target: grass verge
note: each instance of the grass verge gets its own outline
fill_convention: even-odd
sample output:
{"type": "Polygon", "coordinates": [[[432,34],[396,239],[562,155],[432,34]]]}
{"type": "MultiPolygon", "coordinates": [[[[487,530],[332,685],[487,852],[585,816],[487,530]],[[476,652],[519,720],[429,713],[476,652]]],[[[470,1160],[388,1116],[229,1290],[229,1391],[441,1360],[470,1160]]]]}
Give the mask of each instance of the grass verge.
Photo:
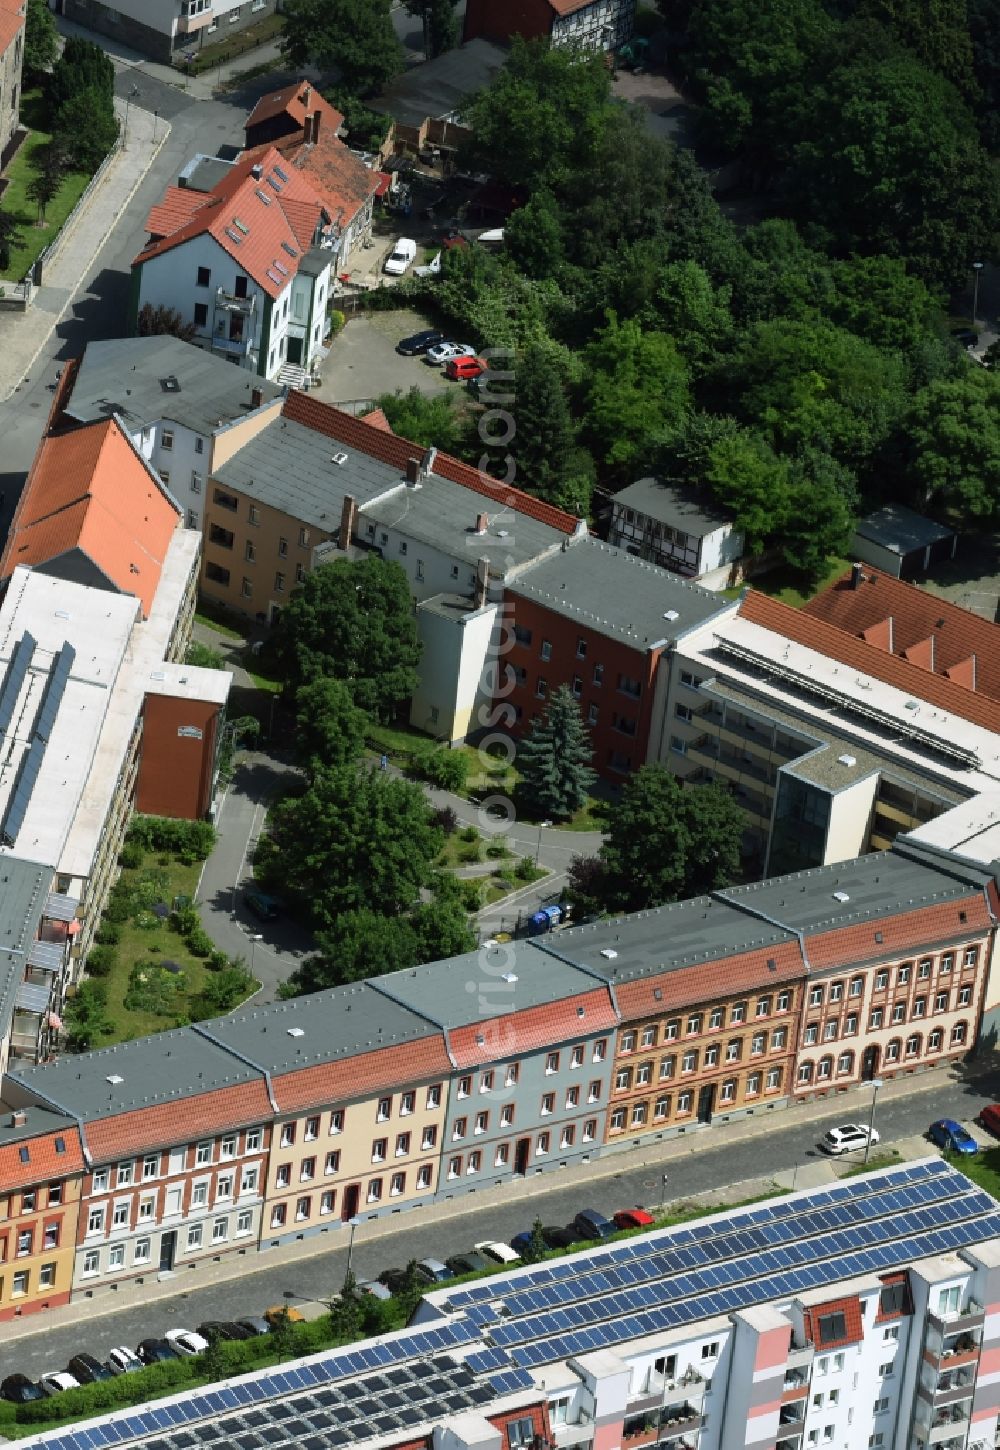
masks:
{"type": "MultiPolygon", "coordinates": [[[[235,34],[204,45],[195,51],[193,61],[185,61],[185,52],[179,52],[173,62],[174,66],[185,74],[194,75],[225,64],[248,52],[277,38],[284,31],[284,16],[277,14],[270,14],[242,29],[235,34]]],[[[256,67],[252,67],[258,74],[263,73],[256,67]]]]}
{"type": "Polygon", "coordinates": [[[195,615],[195,621],[225,637],[233,639],[241,639],[245,637],[243,630],[234,627],[226,621],[225,616],[221,610],[214,609],[203,600],[195,615]]]}
{"type": "Polygon", "coordinates": [[[850,561],[839,557],[828,559],[824,573],[812,584],[804,586],[801,577],[784,568],[778,568],[750,581],[753,588],[793,607],[800,608],[825,589],[850,568],[850,561]]]}
{"type": "Polygon", "coordinates": [[[996,1199],[1000,1201],[1000,1147],[990,1147],[973,1156],[969,1156],[953,1154],[945,1155],[950,1165],[956,1168],[996,1199]]]}
{"type": "Polygon", "coordinates": [[[840,1176],[844,1178],[849,1178],[866,1174],[897,1165],[904,1160],[896,1149],[881,1149],[875,1153],[871,1154],[867,1162],[854,1165],[840,1176]]]}
{"type": "Polygon", "coordinates": [[[44,153],[52,137],[45,128],[48,116],[41,90],[35,89],[24,94],[21,106],[21,120],[32,132],[5,173],[10,182],[3,196],[3,209],[15,218],[21,230],[21,242],[11,248],[9,266],[5,269],[10,280],[20,280],[26,275],[42,251],[53,241],[82,195],[91,178],[87,173],[74,171],[64,175],[58,193],[47,206],[45,223],[38,225],[38,205],[28,197],[28,188],[39,172],[44,153]]]}

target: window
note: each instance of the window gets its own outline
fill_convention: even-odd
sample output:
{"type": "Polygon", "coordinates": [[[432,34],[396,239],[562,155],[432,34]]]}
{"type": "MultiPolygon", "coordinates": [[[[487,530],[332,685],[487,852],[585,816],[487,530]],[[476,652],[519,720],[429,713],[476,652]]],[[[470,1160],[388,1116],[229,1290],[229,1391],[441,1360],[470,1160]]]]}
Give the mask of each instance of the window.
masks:
{"type": "Polygon", "coordinates": [[[429,1125],[423,1129],[421,1145],[422,1150],[426,1150],[433,1149],[437,1141],[437,1127],[433,1125],[429,1125]]]}
{"type": "Polygon", "coordinates": [[[300,1171],[300,1182],[306,1182],[310,1181],[315,1177],[316,1163],[315,1157],[308,1157],[301,1160],[300,1171]]]}
{"type": "Polygon", "coordinates": [[[465,1136],[467,1128],[467,1119],[463,1116],[454,1120],[452,1135],[453,1140],[458,1140],[465,1136]]]}
{"type": "Polygon", "coordinates": [[[818,1025],[814,1023],[806,1025],[804,1032],[803,1039],[805,1045],[812,1045],[818,1040],[818,1025]]]}
{"type": "Polygon", "coordinates": [[[815,985],[810,991],[808,997],[809,1006],[818,1006],[822,1004],[823,998],[823,988],[815,985]]]}
{"type": "Polygon", "coordinates": [[[291,1177],[291,1164],[283,1164],[278,1166],[276,1172],[275,1183],[277,1188],[285,1188],[290,1185],[291,1177]]]}
{"type": "Polygon", "coordinates": [[[426,1108],[431,1109],[440,1107],[441,1101],[441,1089],[440,1085],[435,1085],[428,1088],[426,1099],[426,1108]]]}
{"type": "Polygon", "coordinates": [[[670,1101],[669,1096],[665,1095],[656,1099],[654,1106],[654,1121],[662,1121],[669,1115],[670,1101]]]}
{"type": "Polygon", "coordinates": [[[287,557],[288,553],[288,542],[286,538],[280,536],[278,546],[278,552],[280,557],[287,557]]]}
{"type": "Polygon", "coordinates": [[[773,1030],[771,1037],[771,1045],[772,1049],[782,1048],[786,1045],[787,1037],[787,1028],[783,1027],[773,1030]]]}
{"type": "Polygon", "coordinates": [[[834,1019],[824,1024],[824,1041],[829,1041],[834,1040],[837,1036],[837,1023],[834,1019]]]}
{"type": "Polygon", "coordinates": [[[680,1025],[677,1018],[667,1022],[664,1029],[664,1041],[676,1040],[679,1035],[680,1025]]]}
{"type": "Polygon", "coordinates": [[[952,1028],[950,1040],[952,1046],[964,1043],[966,1039],[967,1029],[965,1022],[959,1022],[952,1028]]]}
{"type": "Polygon", "coordinates": [[[830,1313],[820,1315],[818,1319],[818,1332],[820,1345],[828,1344],[846,1337],[846,1321],[845,1314],[841,1311],[834,1311],[830,1313]]]}
{"type": "Polygon", "coordinates": [[[730,1018],[731,1024],[739,1024],[745,1021],[747,1010],[747,1002],[735,1003],[731,1008],[730,1018]]]}
{"type": "Polygon", "coordinates": [[[154,1217],[155,1207],[155,1196],[151,1194],[140,1197],[138,1208],[138,1221],[149,1220],[154,1217]]]}
{"type": "Polygon", "coordinates": [[[701,1349],[701,1360],[717,1358],[719,1353],[719,1343],[713,1341],[703,1345],[701,1349]]]}
{"type": "Polygon", "coordinates": [[[782,1070],[776,1067],[768,1070],[765,1085],[767,1090],[776,1090],[780,1088],[782,1079],[782,1070]]]}
{"type": "Polygon", "coordinates": [[[941,956],[939,971],[940,975],[950,974],[953,969],[954,961],[954,953],[947,953],[941,956]]]}
{"type": "Polygon", "coordinates": [[[712,1045],[706,1049],[704,1057],[704,1063],[706,1067],[713,1067],[717,1065],[719,1060],[719,1049],[718,1045],[712,1045]]]}
{"type": "Polygon", "coordinates": [[[718,1007],[713,1009],[709,1016],[708,1026],[710,1030],[720,1028],[723,1023],[723,1009],[718,1007]]]}
{"type": "Polygon", "coordinates": [[[105,1219],[105,1205],[100,1205],[89,1209],[87,1232],[90,1235],[103,1232],[105,1219]]]}
{"type": "Polygon", "coordinates": [[[508,1066],[505,1072],[505,1086],[508,1087],[514,1086],[518,1081],[519,1077],[519,1064],[513,1064],[508,1066]]]}
{"type": "Polygon", "coordinates": [[[232,1173],[227,1173],[218,1177],[216,1184],[215,1201],[231,1200],[233,1196],[234,1179],[232,1173]]]}
{"type": "Polygon", "coordinates": [[[196,284],[199,287],[207,287],[210,285],[211,273],[210,269],[206,267],[201,266],[197,267],[196,284]]]}
{"type": "Polygon", "coordinates": [[[201,1224],[190,1226],[187,1232],[187,1236],[186,1245],[188,1250],[196,1249],[201,1247],[203,1238],[203,1228],[201,1224]]]}
{"type": "Polygon", "coordinates": [[[502,1106],[500,1114],[500,1127],[509,1127],[513,1125],[514,1119],[514,1107],[511,1103],[502,1106]]]}
{"type": "Polygon", "coordinates": [[[399,1196],[405,1192],[406,1173],[398,1172],[392,1175],[390,1179],[390,1196],[399,1196]]]}
{"type": "Polygon", "coordinates": [[[974,947],[965,948],[963,955],[963,968],[967,969],[976,967],[978,956],[978,949],[974,947]]]}
{"type": "Polygon", "coordinates": [[[275,573],[274,580],[274,588],[275,592],[283,592],[285,589],[285,574],[279,571],[275,573]]]}
{"type": "Polygon", "coordinates": [[[33,1242],[33,1234],[31,1229],[20,1231],[17,1236],[17,1256],[25,1256],[32,1254],[33,1242]]]}
{"type": "Polygon", "coordinates": [[[734,1102],[736,1094],[736,1080],[729,1079],[723,1082],[721,1092],[721,1101],[724,1103],[734,1102]]]}
{"type": "Polygon", "coordinates": [[[544,663],[551,660],[552,652],[552,645],[550,641],[546,640],[542,640],[540,647],[540,657],[544,663]]]}
{"type": "Polygon", "coordinates": [[[279,1228],[285,1225],[287,1213],[287,1206],[283,1204],[274,1205],[271,1216],[270,1226],[273,1228],[279,1228]]]}
{"type": "Polygon", "coordinates": [[[386,1158],[387,1148],[387,1139],[381,1138],[373,1141],[372,1145],[371,1158],[371,1162],[384,1162],[386,1158]]]}
{"type": "Polygon", "coordinates": [[[909,982],[912,974],[912,963],[901,965],[897,972],[897,985],[904,985],[909,982]]]}
{"type": "Polygon", "coordinates": [[[593,685],[599,687],[603,684],[604,665],[600,663],[594,665],[592,679],[593,685]]]}
{"type": "Polygon", "coordinates": [[[972,997],[972,987],[964,987],[960,989],[958,996],[957,1003],[958,1007],[964,1007],[970,1005],[972,997]]]}
{"type": "MultiPolygon", "coordinates": [[[[206,303],[194,303],[194,323],[196,327],[203,328],[208,326],[208,308],[206,303]]],[[[202,441],[199,438],[198,442],[202,441]]]]}
{"type": "Polygon", "coordinates": [[[883,1012],[881,1008],[876,1008],[871,1012],[870,1021],[870,1028],[875,1029],[881,1027],[883,1019],[883,1012]]]}
{"type": "Polygon", "coordinates": [[[572,1049],[570,1064],[570,1068],[576,1068],[582,1066],[584,1059],[584,1050],[582,1046],[577,1046],[572,1049]]]}
{"type": "Polygon", "coordinates": [[[143,1158],[142,1173],[142,1178],[144,1182],[156,1177],[158,1172],[159,1160],[157,1155],[150,1155],[143,1158]]]}
{"type": "Polygon", "coordinates": [[[432,1178],[432,1169],[431,1165],[422,1165],[417,1173],[416,1186],[417,1190],[427,1189],[431,1186],[432,1178]]]}
{"type": "Polygon", "coordinates": [[[295,1123],[287,1123],[282,1125],[280,1137],[280,1146],[285,1147],[292,1146],[295,1141],[295,1123]]]}
{"type": "Polygon", "coordinates": [[[22,1193],[20,1211],[23,1213],[34,1211],[36,1204],[36,1194],[35,1190],[28,1190],[22,1193]]]}
{"type": "Polygon", "coordinates": [[[95,1171],[92,1179],[92,1192],[96,1194],[101,1193],[107,1190],[109,1186],[109,1169],[106,1168],[95,1171]]]}
{"type": "Polygon", "coordinates": [[[546,1074],[552,1074],[558,1071],[559,1068],[560,1056],[558,1052],[554,1052],[547,1055],[545,1068],[546,1074]]]}
{"type": "Polygon", "coordinates": [[[508,1422],[507,1429],[507,1434],[509,1450],[516,1450],[531,1445],[535,1436],[534,1422],[531,1416],[508,1422]]]}
{"type": "Polygon", "coordinates": [[[604,1060],[606,1056],[607,1046],[606,1040],[600,1040],[594,1044],[592,1059],[596,1063],[604,1060]]]}
{"type": "Polygon", "coordinates": [[[738,1061],[741,1055],[742,1045],[741,1039],[732,1039],[727,1043],[726,1056],[726,1062],[738,1061]]]}
{"type": "MultiPolygon", "coordinates": [[[[295,1214],[295,1221],[300,1222],[306,1220],[310,1217],[311,1211],[311,1197],[307,1195],[299,1197],[296,1201],[295,1214]]],[[[368,1201],[372,1201],[372,1194],[371,1190],[374,1183],[380,1183],[380,1180],[372,1180],[369,1186],[368,1201]]]]}
{"type": "Polygon", "coordinates": [[[776,1009],[779,1012],[785,1012],[789,1010],[791,1001],[791,993],[784,991],[778,995],[776,1009]]]}
{"type": "Polygon", "coordinates": [[[301,527],[298,534],[298,543],[299,547],[305,548],[309,546],[309,533],[308,529],[301,527]]]}
{"type": "Polygon", "coordinates": [[[697,1066],[698,1054],[694,1051],[688,1051],[683,1056],[681,1062],[681,1069],[683,1073],[694,1072],[697,1066]]]}
{"type": "Polygon", "coordinates": [[[771,1011],[771,998],[768,996],[758,998],[756,1005],[756,1014],[757,1018],[769,1015],[771,1011]]]}
{"type": "Polygon", "coordinates": [[[914,999],[911,1015],[914,1018],[922,1018],[925,1014],[927,997],[921,996],[914,999]]]}
{"type": "Polygon", "coordinates": [[[663,1058],[660,1063],[659,1070],[659,1079],[662,1081],[672,1078],[675,1072],[676,1058],[672,1055],[663,1058]]]}
{"type": "Polygon", "coordinates": [[[843,990],[844,986],[843,981],[835,982],[830,985],[828,1001],[832,1002],[836,1002],[841,1000],[843,996],[843,990]]]}
{"type": "Polygon", "coordinates": [[[837,1069],[838,1075],[842,1075],[849,1074],[853,1068],[853,1053],[847,1052],[840,1054],[837,1060],[837,1069]]]}
{"type": "Polygon", "coordinates": [[[887,970],[881,970],[875,975],[874,989],[877,991],[883,990],[888,986],[889,974],[887,970]]]}
{"type": "Polygon", "coordinates": [[[844,1036],[856,1035],[858,1028],[858,1017],[856,1013],[852,1013],[847,1015],[844,1026],[844,1036]]]}
{"type": "Polygon", "coordinates": [[[593,1142],[596,1136],[596,1127],[597,1123],[595,1119],[590,1119],[585,1121],[583,1128],[583,1140],[586,1142],[593,1142]]]}
{"type": "Polygon", "coordinates": [[[329,1190],[323,1192],[320,1197],[319,1212],[322,1216],[334,1211],[336,1200],[336,1190],[329,1190]]]}
{"type": "Polygon", "coordinates": [[[128,1227],[130,1219],[130,1201],[126,1200],[115,1204],[112,1217],[112,1227],[128,1227]]]}
{"type": "Polygon", "coordinates": [[[646,1120],[646,1103],[640,1103],[633,1106],[631,1122],[633,1127],[640,1126],[644,1124],[646,1120]]]}
{"type": "Polygon", "coordinates": [[[642,1086],[647,1085],[651,1082],[652,1074],[652,1062],[647,1061],[639,1066],[636,1073],[636,1082],[637,1086],[642,1086]]]}
{"type": "Polygon", "coordinates": [[[905,1053],[908,1058],[919,1054],[921,1039],[918,1033],[907,1038],[905,1046],[905,1053]]]}
{"type": "Polygon", "coordinates": [[[761,1076],[760,1072],[755,1072],[748,1075],[746,1086],[745,1096],[749,1097],[758,1095],[760,1090],[761,1076]]]}
{"type": "Polygon", "coordinates": [[[406,1132],[397,1134],[395,1148],[395,1157],[405,1156],[410,1152],[411,1136],[409,1132],[406,1132]]]}
{"type": "Polygon", "coordinates": [[[949,999],[949,994],[945,992],[936,993],[934,1007],[935,1012],[947,1011],[949,999]]]}
{"type": "Polygon", "coordinates": [[[240,1190],[241,1195],[248,1193],[255,1193],[258,1191],[259,1177],[259,1167],[255,1165],[244,1167],[242,1172],[240,1190]]]}
{"type": "Polygon", "coordinates": [[[924,980],[929,977],[931,969],[931,960],[928,958],[920,961],[918,965],[918,979],[924,980]]]}
{"type": "Polygon", "coordinates": [[[546,1115],[550,1114],[554,1111],[555,1095],[551,1093],[543,1094],[541,1102],[541,1114],[546,1115]]]}
{"type": "Polygon", "coordinates": [[[625,1108],[621,1107],[613,1110],[610,1120],[610,1126],[612,1130],[620,1130],[624,1128],[625,1122],[625,1108]]]}
{"type": "Polygon", "coordinates": [[[701,1032],[702,1018],[700,1014],[691,1014],[687,1020],[687,1034],[692,1035],[701,1032]]]}
{"type": "Polygon", "coordinates": [[[799,1083],[807,1083],[811,1080],[813,1073],[813,1064],[807,1062],[801,1064],[798,1069],[797,1078],[799,1083]]]}
{"type": "Polygon", "coordinates": [[[466,1174],[472,1174],[478,1172],[481,1167],[481,1152],[477,1150],[469,1154],[466,1167],[466,1174]]]}
{"type": "Polygon", "coordinates": [[[461,1156],[455,1156],[449,1159],[449,1162],[447,1175],[449,1179],[454,1179],[461,1175],[462,1160],[461,1156]]]}
{"type": "Polygon", "coordinates": [[[246,1137],[245,1152],[251,1153],[260,1151],[262,1144],[262,1130],[258,1128],[247,1132],[246,1137]]]}

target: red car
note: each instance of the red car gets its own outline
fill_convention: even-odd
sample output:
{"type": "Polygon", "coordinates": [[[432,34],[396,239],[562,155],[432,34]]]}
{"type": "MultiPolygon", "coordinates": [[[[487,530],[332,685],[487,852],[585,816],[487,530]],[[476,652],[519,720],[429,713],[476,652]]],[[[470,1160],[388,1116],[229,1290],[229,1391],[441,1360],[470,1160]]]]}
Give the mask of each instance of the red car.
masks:
{"type": "Polygon", "coordinates": [[[486,370],[486,363],[478,357],[461,357],[454,358],[447,362],[444,371],[447,378],[458,381],[464,381],[478,377],[486,370]]]}
{"type": "Polygon", "coordinates": [[[621,1230],[643,1228],[652,1226],[655,1220],[651,1214],[640,1208],[617,1211],[613,1216],[613,1220],[617,1228],[621,1230]]]}
{"type": "Polygon", "coordinates": [[[995,1136],[1000,1137],[1000,1104],[993,1104],[984,1108],[979,1115],[979,1120],[983,1127],[995,1136]]]}

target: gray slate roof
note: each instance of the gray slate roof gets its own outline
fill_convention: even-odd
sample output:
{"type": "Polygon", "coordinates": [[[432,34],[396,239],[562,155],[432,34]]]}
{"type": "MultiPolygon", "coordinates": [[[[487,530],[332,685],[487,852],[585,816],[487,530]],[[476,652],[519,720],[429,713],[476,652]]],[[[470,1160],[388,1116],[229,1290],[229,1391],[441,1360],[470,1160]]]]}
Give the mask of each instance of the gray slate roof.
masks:
{"type": "Polygon", "coordinates": [[[703,537],[732,522],[731,516],[713,506],[712,502],[692,491],[681,488],[654,477],[646,477],[635,482],[613,496],[615,507],[622,506],[630,508],[665,525],[676,528],[694,537],[703,537]]]}
{"type": "Polygon", "coordinates": [[[220,425],[242,417],[251,410],[251,389],[260,388],[265,403],[283,394],[282,388],[201,348],[167,335],[91,342],[84,353],[65,412],[83,423],[120,413],[128,428],[135,430],[164,418],[209,437],[220,425]],[[179,387],[164,384],[174,378],[179,387]]]}
{"type": "Polygon", "coordinates": [[[404,124],[420,125],[427,117],[442,118],[457,110],[467,96],[488,86],[508,57],[507,48],[482,39],[475,39],[436,58],[411,67],[384,89],[377,98],[369,103],[374,110],[388,114],[404,124]]]}
{"type": "Polygon", "coordinates": [[[530,599],[580,623],[643,650],[677,638],[732,606],[724,598],[667,570],[587,536],[570,543],[565,549],[522,573],[507,586],[513,594],[530,599]]]}
{"type": "Polygon", "coordinates": [[[856,535],[873,542],[897,554],[904,555],[914,550],[920,550],[940,540],[952,537],[954,529],[925,517],[899,504],[888,504],[859,521],[856,527],[856,535]]]}
{"type": "Polygon", "coordinates": [[[24,977],[26,955],[36,934],[40,918],[52,886],[54,868],[4,853],[0,858],[0,1035],[6,1035],[12,1021],[17,990],[24,977]]]}
{"type": "Polygon", "coordinates": [[[376,990],[451,1029],[548,1004],[594,990],[597,985],[591,977],[571,964],[557,960],[530,941],[521,940],[431,963],[376,979],[372,984],[376,990]]]}

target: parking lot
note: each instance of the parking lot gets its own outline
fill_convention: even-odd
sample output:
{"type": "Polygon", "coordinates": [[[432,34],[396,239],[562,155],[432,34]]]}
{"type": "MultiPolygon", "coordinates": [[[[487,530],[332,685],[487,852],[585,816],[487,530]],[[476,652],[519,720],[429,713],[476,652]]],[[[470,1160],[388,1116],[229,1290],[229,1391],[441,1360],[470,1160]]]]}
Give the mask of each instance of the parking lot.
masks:
{"type": "Polygon", "coordinates": [[[455,389],[460,385],[446,381],[441,370],[430,367],[420,358],[401,357],[394,349],[401,338],[435,325],[432,320],[410,308],[396,311],[364,313],[350,319],[335,341],[323,368],[322,381],[318,394],[325,403],[341,404],[374,398],[385,392],[407,391],[413,386],[430,395],[455,389]]]}

